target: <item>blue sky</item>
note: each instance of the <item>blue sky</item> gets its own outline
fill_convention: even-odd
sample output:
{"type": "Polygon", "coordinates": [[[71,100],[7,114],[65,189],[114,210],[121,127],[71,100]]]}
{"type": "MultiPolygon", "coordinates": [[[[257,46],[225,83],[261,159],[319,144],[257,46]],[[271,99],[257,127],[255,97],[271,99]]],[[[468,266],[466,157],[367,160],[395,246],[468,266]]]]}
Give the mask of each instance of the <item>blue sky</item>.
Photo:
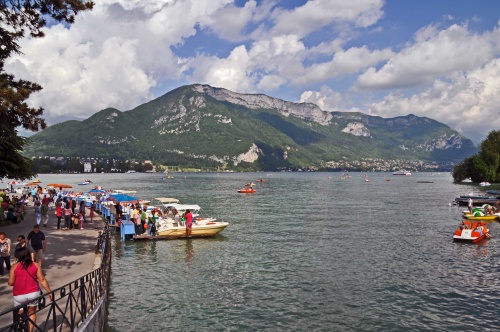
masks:
{"type": "Polygon", "coordinates": [[[87,118],[107,106],[126,111],[185,84],[204,83],[242,93],[261,93],[290,101],[315,103],[326,111],[352,111],[387,117],[411,114],[429,117],[444,123],[477,142],[483,139],[489,131],[500,129],[500,0],[430,0],[409,1],[391,0],[309,0],[266,1],[246,0],[103,0],[97,1],[93,11],[79,14],[71,27],[52,25],[46,29],[46,37],[42,39],[26,39],[21,44],[24,54],[10,59],[5,69],[19,77],[39,82],[45,89],[30,99],[31,105],[44,107],[48,123],[53,124],[71,118],[87,118]]]}

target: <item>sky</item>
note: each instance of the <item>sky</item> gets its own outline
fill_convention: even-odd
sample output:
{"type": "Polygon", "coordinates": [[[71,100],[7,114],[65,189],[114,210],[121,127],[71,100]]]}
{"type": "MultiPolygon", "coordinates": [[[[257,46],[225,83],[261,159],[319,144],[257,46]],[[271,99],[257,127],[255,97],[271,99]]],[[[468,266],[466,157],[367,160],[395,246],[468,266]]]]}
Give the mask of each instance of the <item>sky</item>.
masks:
{"type": "Polygon", "coordinates": [[[484,139],[489,132],[500,128],[500,0],[308,0],[96,0],[93,11],[78,13],[74,25],[51,24],[45,28],[45,37],[36,39],[25,38],[20,44],[23,54],[8,59],[5,69],[17,77],[40,83],[44,90],[29,97],[30,106],[45,108],[44,116],[49,125],[74,118],[84,119],[107,107],[127,111],[183,85],[199,83],[225,88],[240,93],[260,93],[293,102],[313,102],[326,111],[360,112],[381,117],[392,117],[412,114],[431,118],[446,124],[477,143],[484,139]]]}

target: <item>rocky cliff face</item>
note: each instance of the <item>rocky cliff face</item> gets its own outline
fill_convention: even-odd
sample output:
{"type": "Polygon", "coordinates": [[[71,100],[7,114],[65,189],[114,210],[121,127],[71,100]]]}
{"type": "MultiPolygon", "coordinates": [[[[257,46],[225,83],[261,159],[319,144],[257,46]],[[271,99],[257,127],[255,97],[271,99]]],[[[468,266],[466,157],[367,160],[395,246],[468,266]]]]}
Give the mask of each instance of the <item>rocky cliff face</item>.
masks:
{"type": "Polygon", "coordinates": [[[194,87],[195,91],[208,94],[208,95],[217,100],[224,101],[254,109],[262,108],[263,109],[275,109],[283,115],[288,117],[288,116],[292,115],[304,120],[318,123],[322,125],[329,125],[332,118],[331,114],[320,109],[317,105],[310,103],[296,103],[290,102],[260,94],[242,94],[234,92],[221,88],[215,88],[208,85],[195,85],[194,87]]]}
{"type": "Polygon", "coordinates": [[[350,122],[345,128],[341,130],[342,132],[351,134],[355,136],[361,136],[366,137],[370,136],[370,132],[362,123],[356,122],[350,122]]]}
{"type": "Polygon", "coordinates": [[[447,135],[443,135],[443,136],[436,139],[433,139],[420,147],[424,148],[427,151],[441,150],[454,149],[460,149],[463,144],[463,137],[453,134],[448,137],[447,135]]]}

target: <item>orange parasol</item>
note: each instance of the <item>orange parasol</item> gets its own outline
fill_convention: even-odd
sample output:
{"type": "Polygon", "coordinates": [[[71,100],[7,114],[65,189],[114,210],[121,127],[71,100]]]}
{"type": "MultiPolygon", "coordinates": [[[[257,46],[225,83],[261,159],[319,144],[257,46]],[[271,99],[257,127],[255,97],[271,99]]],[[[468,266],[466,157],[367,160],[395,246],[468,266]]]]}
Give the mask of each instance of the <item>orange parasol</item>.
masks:
{"type": "Polygon", "coordinates": [[[72,186],[68,184],[63,184],[65,183],[61,184],[52,183],[47,185],[53,187],[58,187],[61,191],[62,189],[63,188],[73,188],[72,186]]]}
{"type": "Polygon", "coordinates": [[[30,182],[25,185],[27,186],[37,186],[42,182],[30,182]]]}

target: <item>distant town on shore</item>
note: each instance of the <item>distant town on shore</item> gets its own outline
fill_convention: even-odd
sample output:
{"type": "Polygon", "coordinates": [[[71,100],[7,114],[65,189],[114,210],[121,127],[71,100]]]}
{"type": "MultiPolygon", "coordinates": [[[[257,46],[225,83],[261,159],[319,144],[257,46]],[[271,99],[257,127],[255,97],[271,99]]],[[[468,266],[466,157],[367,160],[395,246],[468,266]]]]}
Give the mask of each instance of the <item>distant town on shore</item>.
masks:
{"type": "MultiPolygon", "coordinates": [[[[187,165],[166,165],[147,160],[140,161],[136,160],[122,160],[111,158],[56,157],[33,157],[33,171],[37,173],[114,173],[141,172],[150,173],[170,171],[173,172],[213,172],[254,171],[251,167],[245,168],[245,165],[239,164],[232,167],[229,165],[224,168],[211,168],[207,167],[199,168],[195,166],[187,165]]],[[[450,171],[454,168],[454,163],[446,163],[428,162],[420,160],[387,160],[376,158],[366,158],[359,160],[346,160],[328,162],[322,167],[292,168],[284,168],[270,169],[267,171],[354,171],[377,172],[390,172],[403,169],[418,172],[441,172],[450,171]]]]}

